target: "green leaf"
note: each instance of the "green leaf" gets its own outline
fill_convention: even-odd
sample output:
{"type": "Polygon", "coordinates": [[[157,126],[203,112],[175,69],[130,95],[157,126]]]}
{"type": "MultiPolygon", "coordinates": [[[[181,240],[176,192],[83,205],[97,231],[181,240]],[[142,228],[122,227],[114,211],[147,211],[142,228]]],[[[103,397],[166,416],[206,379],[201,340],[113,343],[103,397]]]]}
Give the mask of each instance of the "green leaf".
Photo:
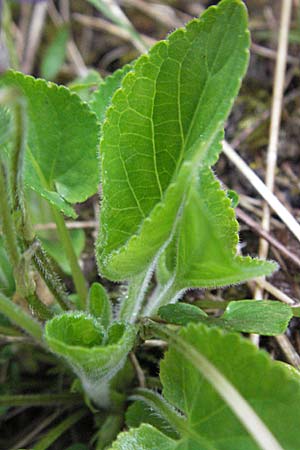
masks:
{"type": "Polygon", "coordinates": [[[284,333],[293,314],[291,307],[283,303],[276,301],[265,301],[242,300],[230,302],[222,316],[218,318],[210,317],[199,308],[193,305],[182,303],[172,304],[161,307],[158,312],[161,318],[169,323],[180,325],[186,325],[191,322],[197,323],[202,322],[209,326],[217,326],[228,330],[249,333],[255,333],[263,335],[278,335],[284,333]]]}
{"type": "Polygon", "coordinates": [[[264,301],[242,300],[240,301],[233,301],[229,303],[224,313],[220,318],[220,321],[225,321],[227,326],[236,331],[251,333],[255,333],[263,335],[278,335],[284,333],[293,314],[291,307],[281,302],[275,301],[264,301]]]}
{"type": "Polygon", "coordinates": [[[24,75],[18,72],[8,71],[0,80],[1,85],[14,87],[18,88],[27,101],[28,123],[28,145],[25,164],[25,182],[27,186],[35,191],[66,214],[75,217],[76,215],[70,204],[84,201],[97,191],[99,177],[97,156],[98,134],[98,127],[95,116],[90,112],[89,107],[80,100],[77,95],[71,93],[67,88],[39,79],[24,75]]]}
{"type": "Polygon", "coordinates": [[[243,257],[237,255],[238,234],[238,224],[235,218],[234,211],[231,207],[230,201],[209,168],[204,168],[199,171],[197,183],[190,190],[183,211],[179,230],[176,275],[176,284],[179,289],[185,289],[194,287],[201,288],[212,288],[240,282],[263,275],[270,275],[278,266],[274,263],[243,257]]]}
{"type": "Polygon", "coordinates": [[[84,313],[74,312],[76,313],[66,313],[55,317],[46,323],[45,332],[45,339],[50,349],[55,353],[63,357],[80,379],[83,387],[88,396],[97,404],[102,407],[109,407],[110,401],[109,382],[124,365],[128,354],[132,348],[135,340],[136,332],[135,327],[116,322],[112,324],[106,333],[102,325],[93,317],[84,313]]]}
{"type": "MultiPolygon", "coordinates": [[[[192,324],[181,330],[179,338],[184,345],[185,353],[176,343],[172,344],[161,364],[161,377],[164,397],[186,417],[186,426],[181,427],[179,440],[172,440],[149,425],[143,425],[137,429],[121,434],[112,448],[122,450],[142,449],[147,450],[154,449],[153,440],[157,437],[162,445],[155,448],[182,449],[194,450],[199,449],[219,450],[236,449],[250,450],[283,448],[289,450],[299,449],[300,441],[298,426],[300,418],[299,404],[300,398],[300,379],[291,374],[283,365],[271,360],[265,352],[259,350],[248,341],[235,334],[224,334],[215,328],[209,329],[202,325],[192,324]],[[263,429],[256,429],[255,436],[248,434],[240,421],[223,399],[228,393],[222,398],[213,386],[215,383],[205,371],[204,366],[199,367],[199,361],[206,361],[210,368],[221,375],[220,382],[226,380],[242,398],[273,435],[275,439],[270,447],[269,436],[261,435],[263,429]],[[261,439],[265,439],[263,447],[257,444],[258,434],[261,439]],[[200,355],[197,359],[193,359],[193,355],[200,355]]],[[[249,418],[244,416],[242,420],[245,424],[249,418]]],[[[221,392],[223,388],[215,384],[221,392]]]]}
{"type": "Polygon", "coordinates": [[[100,83],[98,89],[94,92],[90,102],[90,106],[92,110],[97,116],[99,123],[102,124],[105,118],[105,114],[108,107],[110,106],[112,98],[116,90],[120,88],[122,81],[126,74],[132,69],[132,65],[129,64],[116,71],[111,75],[105,78],[105,80],[100,83]]]}
{"type": "Polygon", "coordinates": [[[109,279],[122,280],[141,272],[147,267],[170,238],[187,188],[199,164],[212,165],[221,149],[222,127],[231,107],[247,65],[249,40],[246,11],[242,1],[222,0],[217,7],[209,8],[201,17],[190,22],[185,29],[178,30],[171,34],[166,41],[159,42],[149,52],[138,59],[133,68],[124,78],[121,88],[117,91],[107,112],[101,145],[103,190],[103,201],[101,211],[101,229],[98,245],[98,257],[100,269],[109,279]],[[185,164],[190,161],[189,171],[185,164]]]}
{"type": "Polygon", "coordinates": [[[89,307],[89,312],[102,323],[103,327],[106,328],[108,327],[112,320],[112,306],[107,292],[105,288],[101,284],[97,283],[93,283],[89,291],[88,303],[89,307]]]}
{"type": "Polygon", "coordinates": [[[52,80],[56,77],[60,70],[63,64],[65,59],[66,51],[69,35],[69,30],[68,26],[62,26],[56,30],[55,36],[50,44],[47,48],[43,56],[41,63],[41,73],[42,77],[48,80],[52,80]]]}
{"type": "Polygon", "coordinates": [[[158,313],[161,318],[169,323],[181,325],[186,325],[191,322],[196,322],[202,321],[208,317],[206,313],[199,308],[195,306],[189,304],[183,303],[179,303],[175,304],[172,304],[161,307],[158,311],[158,313]]]}
{"type": "MultiPolygon", "coordinates": [[[[237,255],[238,233],[238,226],[230,200],[214,176],[211,169],[205,166],[199,170],[198,175],[189,190],[183,208],[179,226],[175,237],[177,249],[176,257],[172,256],[174,251],[171,245],[165,250],[170,252],[168,271],[171,277],[155,298],[150,299],[144,311],[144,315],[151,316],[160,306],[176,302],[183,294],[187,290],[191,288],[211,288],[220,287],[235,283],[239,283],[263,275],[270,275],[278,266],[274,263],[237,255]],[[174,264],[172,269],[170,260],[174,264]]],[[[163,257],[168,258],[168,254],[163,257]]]]}

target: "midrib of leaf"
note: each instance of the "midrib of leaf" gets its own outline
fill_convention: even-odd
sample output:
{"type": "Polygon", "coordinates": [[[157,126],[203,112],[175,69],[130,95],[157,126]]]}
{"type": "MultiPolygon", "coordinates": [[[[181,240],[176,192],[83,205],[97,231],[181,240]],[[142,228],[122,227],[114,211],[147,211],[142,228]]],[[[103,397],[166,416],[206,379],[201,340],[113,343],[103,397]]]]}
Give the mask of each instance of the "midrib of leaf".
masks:
{"type": "MultiPolygon", "coordinates": [[[[198,116],[203,97],[206,92],[209,82],[215,77],[212,73],[213,65],[211,70],[209,69],[208,65],[207,58],[205,58],[205,63],[207,74],[203,88],[196,108],[193,114],[192,120],[185,138],[183,137],[184,142],[183,143],[182,151],[178,163],[178,167],[179,167],[185,153],[188,149],[193,147],[193,145],[189,143],[191,133],[194,127],[197,116],[198,116]]],[[[220,45],[219,45],[215,54],[214,63],[212,64],[214,65],[218,55],[220,51],[220,45]]],[[[229,30],[228,25],[224,36],[225,41],[229,30]]],[[[215,113],[211,118],[210,123],[217,113],[216,110],[215,113]]],[[[180,74],[181,76],[182,67],[184,60],[181,64],[180,74]]],[[[205,13],[203,18],[203,15],[201,19],[205,20],[205,13]]],[[[230,15],[231,19],[235,13],[234,13],[230,15]]],[[[181,108],[180,110],[180,118],[181,116],[181,108]]],[[[182,123],[180,123],[181,127],[182,130],[182,123]]],[[[199,137],[198,143],[200,139],[199,137]]],[[[179,104],[180,107],[180,101],[179,104]]],[[[179,85],[180,87],[180,82],[179,85]]]]}

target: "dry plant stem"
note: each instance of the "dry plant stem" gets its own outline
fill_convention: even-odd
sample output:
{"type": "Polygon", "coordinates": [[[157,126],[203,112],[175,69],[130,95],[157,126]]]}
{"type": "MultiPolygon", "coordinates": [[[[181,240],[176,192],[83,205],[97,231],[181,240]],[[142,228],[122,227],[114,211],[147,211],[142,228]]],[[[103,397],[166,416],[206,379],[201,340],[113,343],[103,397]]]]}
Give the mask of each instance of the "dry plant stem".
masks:
{"type": "Polygon", "coordinates": [[[132,351],[129,355],[130,359],[136,373],[137,379],[138,379],[139,385],[141,388],[145,388],[146,386],[145,376],[143,371],[141,367],[137,358],[133,352],[132,351]]]}
{"type": "Polygon", "coordinates": [[[41,432],[53,422],[58,416],[62,414],[63,411],[60,409],[58,410],[57,410],[52,414],[48,416],[39,423],[35,423],[31,431],[25,435],[25,436],[18,440],[14,446],[9,449],[11,450],[20,450],[20,449],[25,447],[33,441],[37,435],[41,432]]]}
{"type": "Polygon", "coordinates": [[[281,219],[282,221],[293,234],[297,239],[300,243],[300,226],[293,216],[288,210],[268,188],[265,184],[225,140],[223,143],[223,151],[228,158],[248,180],[251,184],[281,219]]]}
{"type": "Polygon", "coordinates": [[[260,236],[264,238],[271,246],[275,248],[285,257],[291,261],[300,268],[300,259],[293,253],[289,250],[267,231],[263,229],[259,223],[254,220],[246,213],[240,208],[236,208],[236,216],[240,219],[245,223],[254,231],[260,236]]]}
{"type": "MultiPolygon", "coordinates": [[[[87,76],[88,72],[89,72],[79,51],[73,39],[69,39],[67,46],[67,51],[68,57],[73,66],[76,73],[79,77],[83,77],[87,76]]],[[[53,1],[48,1],[48,11],[52,21],[57,27],[64,25],[64,20],[57,11],[53,1]]]]}
{"type": "MultiPolygon", "coordinates": [[[[116,36],[120,39],[124,40],[128,42],[132,42],[132,37],[129,31],[109,22],[106,20],[99,17],[94,17],[85,15],[78,13],[74,13],[72,16],[77,22],[88,27],[90,27],[96,30],[104,31],[116,36]]],[[[156,43],[156,40],[149,37],[145,35],[141,35],[144,41],[150,46],[156,43]]]]}
{"type": "Polygon", "coordinates": [[[31,22],[29,28],[27,39],[27,43],[24,54],[22,64],[22,71],[26,73],[31,73],[33,68],[34,62],[36,55],[41,39],[45,20],[47,12],[47,2],[40,2],[34,5],[31,22]]]}
{"type": "MultiPolygon", "coordinates": [[[[65,223],[67,228],[70,229],[84,229],[95,228],[95,230],[98,226],[98,222],[93,220],[88,220],[90,221],[80,221],[72,222],[66,221],[65,223]]],[[[42,224],[38,224],[33,227],[37,231],[56,230],[57,228],[55,223],[51,221],[51,223],[42,224]]]]}
{"type": "Polygon", "coordinates": [[[295,301],[283,292],[277,288],[273,285],[262,278],[257,278],[256,282],[262,290],[266,290],[267,291],[279,300],[287,304],[292,306],[295,305],[295,301]]]}
{"type": "Polygon", "coordinates": [[[275,338],[281,349],[285,355],[289,363],[299,370],[300,370],[300,357],[298,353],[295,350],[293,346],[289,340],[286,335],[279,335],[281,336],[276,336],[275,338]]]}
{"type": "MultiPolygon", "coordinates": [[[[285,74],[287,58],[288,44],[288,39],[290,20],[292,8],[292,0],[282,0],[281,5],[281,12],[279,38],[275,74],[271,113],[271,117],[269,139],[269,143],[267,153],[267,162],[265,182],[267,187],[273,192],[274,188],[274,184],[277,161],[277,156],[279,136],[283,97],[285,86],[285,74]]],[[[270,219],[271,215],[269,205],[265,202],[263,206],[262,228],[268,232],[270,229],[270,219]]],[[[259,249],[258,253],[260,258],[265,259],[268,257],[269,244],[267,240],[260,238],[259,243],[259,249]]],[[[263,289],[259,284],[254,291],[254,299],[259,299],[263,298],[263,289]]]]}
{"type": "MultiPolygon", "coordinates": [[[[269,141],[267,156],[266,185],[272,192],[274,188],[275,173],[277,161],[277,153],[279,136],[283,97],[285,81],[285,75],[288,44],[288,38],[289,28],[292,6],[292,0],[282,0],[282,5],[279,35],[279,42],[277,56],[275,75],[273,97],[272,102],[271,119],[269,141]]],[[[269,231],[270,223],[270,210],[268,204],[264,204],[262,225],[263,229],[269,231]]],[[[268,242],[261,238],[260,243],[259,256],[266,259],[268,252],[268,242]]]]}
{"type": "Polygon", "coordinates": [[[122,0],[122,4],[133,7],[147,15],[156,21],[170,28],[177,28],[183,25],[182,21],[178,19],[173,8],[167,5],[163,4],[155,3],[151,3],[147,1],[141,0],[122,0]]]}

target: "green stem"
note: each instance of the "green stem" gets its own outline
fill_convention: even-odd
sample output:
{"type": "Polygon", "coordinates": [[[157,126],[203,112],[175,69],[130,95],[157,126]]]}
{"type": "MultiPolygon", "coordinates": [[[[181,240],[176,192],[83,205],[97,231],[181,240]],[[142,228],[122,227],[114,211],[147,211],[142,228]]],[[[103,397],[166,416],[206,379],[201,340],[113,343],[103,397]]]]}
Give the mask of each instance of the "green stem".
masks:
{"type": "Polygon", "coordinates": [[[47,433],[34,447],[35,450],[45,450],[49,448],[52,444],[54,442],[66,431],[86,415],[87,411],[85,410],[79,410],[73,414],[68,417],[59,424],[51,429],[47,433]]]}
{"type": "Polygon", "coordinates": [[[150,297],[146,306],[143,312],[143,316],[150,317],[157,313],[158,309],[162,306],[172,303],[175,303],[182,295],[183,291],[179,289],[177,285],[175,275],[162,289],[157,295],[150,297]]]}
{"type": "Polygon", "coordinates": [[[14,269],[17,268],[20,261],[20,253],[18,245],[16,232],[14,223],[13,218],[11,212],[11,204],[8,185],[8,178],[6,172],[5,167],[2,161],[0,159],[0,215],[2,224],[2,228],[5,246],[11,264],[14,269]]]}
{"type": "Polygon", "coordinates": [[[68,229],[67,228],[64,220],[60,212],[58,212],[56,208],[52,207],[53,214],[57,227],[58,234],[61,240],[68,260],[71,268],[72,276],[75,286],[77,292],[80,300],[81,308],[84,310],[86,307],[88,295],[88,292],[85,279],[83,274],[80,268],[77,257],[75,253],[68,229]]]}
{"type": "Polygon", "coordinates": [[[43,330],[40,324],[34,319],[30,316],[19,306],[14,303],[0,292],[0,312],[6,316],[10,320],[15,324],[26,332],[39,342],[43,342],[43,330]]]}
{"type": "Polygon", "coordinates": [[[101,427],[97,437],[97,443],[96,450],[103,450],[107,448],[115,439],[122,428],[124,420],[123,414],[112,414],[107,417],[105,421],[101,427]]]}
{"type": "Polygon", "coordinates": [[[0,406],[10,407],[21,406],[25,406],[29,407],[36,406],[69,405],[82,404],[83,400],[81,395],[67,392],[69,393],[55,394],[41,394],[19,395],[1,395],[0,400],[0,406]]]}

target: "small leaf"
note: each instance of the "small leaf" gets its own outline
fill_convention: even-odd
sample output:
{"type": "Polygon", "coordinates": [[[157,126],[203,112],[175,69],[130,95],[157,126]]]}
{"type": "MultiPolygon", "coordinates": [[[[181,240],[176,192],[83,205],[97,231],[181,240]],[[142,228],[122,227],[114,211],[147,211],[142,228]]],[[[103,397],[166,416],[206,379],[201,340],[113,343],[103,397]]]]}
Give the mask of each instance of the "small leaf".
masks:
{"type": "Polygon", "coordinates": [[[176,304],[172,304],[161,307],[158,311],[158,313],[161,318],[169,323],[181,325],[186,325],[191,322],[196,322],[203,321],[203,319],[208,317],[206,313],[196,306],[184,303],[178,303],[176,304]]]}
{"type": "Polygon", "coordinates": [[[39,79],[24,75],[18,72],[8,71],[0,80],[0,85],[17,87],[27,100],[28,124],[28,147],[26,152],[25,169],[25,185],[34,190],[67,215],[76,216],[70,204],[84,201],[90,196],[97,192],[99,176],[98,171],[97,149],[98,141],[98,128],[96,119],[86,104],[82,103],[76,94],[72,94],[67,88],[39,79]]]}
{"type": "Polygon", "coordinates": [[[109,382],[124,365],[128,354],[132,348],[135,340],[136,332],[135,327],[115,322],[108,330],[107,334],[102,326],[96,319],[91,316],[84,313],[75,312],[77,313],[66,313],[55,317],[46,323],[45,332],[45,339],[50,349],[55,353],[63,357],[80,379],[83,387],[88,396],[97,404],[102,407],[108,407],[110,403],[110,397],[109,382]]]}
{"type": "MultiPolygon", "coordinates": [[[[266,353],[258,349],[248,341],[232,333],[224,334],[215,328],[209,329],[202,325],[191,324],[181,330],[179,336],[185,344],[186,352],[178,350],[176,343],[171,345],[161,365],[161,378],[163,385],[163,393],[166,399],[186,417],[186,426],[180,430],[180,440],[171,439],[150,425],[143,425],[126,433],[121,433],[112,448],[116,450],[151,450],[156,448],[177,449],[212,449],[217,450],[232,449],[255,450],[262,448],[257,443],[257,436],[252,437],[245,429],[237,417],[214,388],[208,375],[204,376],[204,366],[199,373],[198,363],[191,358],[187,348],[193,349],[215,369],[242,397],[276,439],[278,445],[270,447],[270,442],[265,441],[265,448],[282,448],[292,450],[299,448],[300,440],[298,425],[300,418],[299,404],[300,400],[300,378],[291,373],[282,364],[272,361],[266,353]],[[155,448],[155,438],[159,444],[155,448]]],[[[258,435],[263,429],[257,430],[258,435]]],[[[265,438],[260,434],[260,439],[265,438]]]]}
{"type": "Polygon", "coordinates": [[[190,22],[185,29],[180,29],[171,34],[166,41],[158,42],[147,55],[141,56],[123,80],[121,87],[114,96],[105,120],[101,145],[103,192],[103,201],[101,211],[101,228],[98,245],[98,262],[103,274],[112,280],[122,280],[133,276],[145,270],[170,238],[186,191],[199,164],[213,165],[221,149],[222,127],[231,107],[247,65],[249,40],[245,7],[241,1],[222,0],[217,7],[209,8],[201,17],[190,22]],[[188,161],[191,169],[183,175],[181,170],[188,161]],[[183,177],[182,183],[178,181],[179,175],[183,177]]]}
{"type": "Polygon", "coordinates": [[[107,292],[101,284],[97,283],[93,283],[89,291],[88,301],[89,309],[91,315],[98,319],[102,324],[104,328],[108,327],[112,320],[112,308],[110,300],[107,292]]]}
{"type": "Polygon", "coordinates": [[[224,320],[231,329],[237,331],[249,333],[255,333],[263,335],[278,335],[284,333],[293,314],[291,307],[281,302],[275,301],[264,301],[242,300],[240,301],[234,301],[230,302],[220,320],[224,320]]]}
{"type": "Polygon", "coordinates": [[[41,63],[41,73],[42,77],[48,80],[52,80],[55,79],[61,68],[64,62],[66,53],[67,44],[69,36],[69,29],[67,26],[63,26],[58,28],[52,41],[48,46],[43,56],[41,63]]]}

